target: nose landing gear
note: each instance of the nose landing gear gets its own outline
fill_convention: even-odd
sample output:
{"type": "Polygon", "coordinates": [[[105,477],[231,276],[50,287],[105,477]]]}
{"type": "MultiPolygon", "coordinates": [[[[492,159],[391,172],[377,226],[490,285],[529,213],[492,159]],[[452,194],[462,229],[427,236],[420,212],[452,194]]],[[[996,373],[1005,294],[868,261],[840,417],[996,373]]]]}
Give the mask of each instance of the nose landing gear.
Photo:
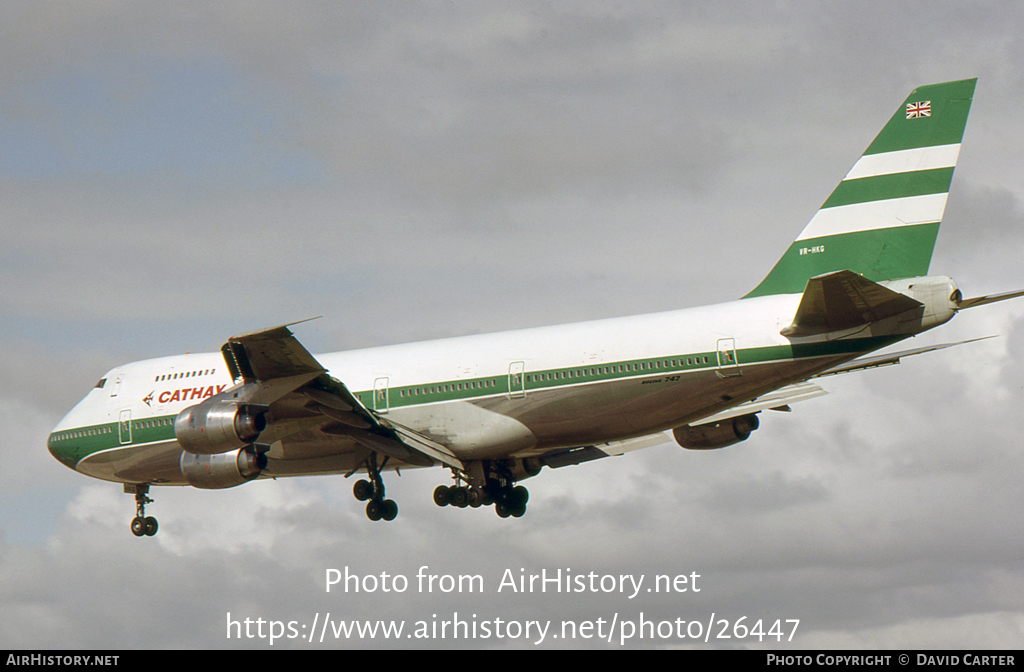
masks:
{"type": "Polygon", "coordinates": [[[136,516],[131,523],[131,530],[134,535],[138,537],[147,536],[154,536],[158,530],[158,523],[155,517],[145,515],[145,504],[154,502],[154,500],[148,497],[149,484],[124,484],[124,492],[128,494],[135,494],[136,504],[136,516]]]}

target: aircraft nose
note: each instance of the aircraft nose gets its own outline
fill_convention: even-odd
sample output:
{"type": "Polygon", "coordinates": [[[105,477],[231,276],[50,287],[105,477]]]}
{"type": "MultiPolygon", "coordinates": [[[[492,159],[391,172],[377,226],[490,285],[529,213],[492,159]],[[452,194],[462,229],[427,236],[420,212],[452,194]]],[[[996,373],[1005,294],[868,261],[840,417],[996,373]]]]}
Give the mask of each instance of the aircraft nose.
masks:
{"type": "Polygon", "coordinates": [[[77,457],[73,440],[65,435],[68,433],[54,431],[49,435],[47,443],[47,449],[54,458],[66,466],[70,468],[74,469],[77,461],[77,457]]]}

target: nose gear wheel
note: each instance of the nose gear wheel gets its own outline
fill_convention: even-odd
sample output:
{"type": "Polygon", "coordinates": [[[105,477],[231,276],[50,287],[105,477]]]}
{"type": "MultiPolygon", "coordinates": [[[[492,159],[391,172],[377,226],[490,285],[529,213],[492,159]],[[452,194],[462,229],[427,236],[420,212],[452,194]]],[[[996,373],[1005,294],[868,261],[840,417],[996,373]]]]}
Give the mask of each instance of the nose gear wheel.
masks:
{"type": "Polygon", "coordinates": [[[131,530],[134,535],[138,537],[147,536],[154,536],[158,530],[158,523],[155,517],[145,515],[145,505],[155,501],[148,497],[149,484],[125,484],[124,491],[129,494],[135,493],[136,505],[136,515],[131,522],[131,530]]]}

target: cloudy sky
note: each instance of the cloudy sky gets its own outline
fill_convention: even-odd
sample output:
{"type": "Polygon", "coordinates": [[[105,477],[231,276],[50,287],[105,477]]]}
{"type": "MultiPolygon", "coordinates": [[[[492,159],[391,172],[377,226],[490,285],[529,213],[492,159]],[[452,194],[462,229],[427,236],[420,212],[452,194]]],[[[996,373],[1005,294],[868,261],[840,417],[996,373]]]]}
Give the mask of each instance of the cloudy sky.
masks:
{"type": "MultiPolygon", "coordinates": [[[[266,640],[226,639],[227,615],[310,624],[314,619],[470,620],[622,620],[801,619],[792,647],[1024,647],[1024,461],[1018,427],[1024,395],[1024,301],[974,309],[914,345],[998,334],[994,339],[908,360],[901,366],[824,380],[830,395],[769,416],[749,442],[721,451],[688,452],[669,444],[532,478],[527,517],[502,521],[490,510],[439,510],[429,499],[441,470],[388,475],[388,492],[402,507],[397,522],[371,524],[341,477],[254,483],[228,491],[156,490],[149,511],[162,525],[155,539],[135,539],[127,529],[135,503],[114,484],[92,481],[61,466],[44,449],[49,430],[106,370],[129,360],[216,349],[229,335],[322,314],[295,331],[313,353],[731,301],[759,282],[911,89],[917,85],[978,76],[978,87],[931,272],[952,275],[967,296],[1024,288],[1024,40],[1024,12],[1013,3],[345,2],[11,2],[0,5],[0,415],[7,429],[0,475],[0,648],[270,647],[266,640]],[[617,575],[700,575],[699,594],[514,594],[496,591],[505,569],[617,575]],[[361,575],[401,574],[411,579],[406,593],[326,594],[325,571],[346,568],[361,575]],[[422,564],[433,574],[481,574],[484,593],[421,593],[413,579],[422,564]]],[[[535,637],[507,635],[460,644],[533,649],[535,637]]],[[[552,640],[543,647],[620,645],[593,640],[552,640]]],[[[317,647],[384,645],[382,641],[332,641],[317,647]]],[[[758,645],[748,637],[699,646],[758,645]]],[[[311,647],[302,639],[281,639],[273,647],[311,647]]],[[[691,645],[671,638],[625,645],[691,645]]]]}

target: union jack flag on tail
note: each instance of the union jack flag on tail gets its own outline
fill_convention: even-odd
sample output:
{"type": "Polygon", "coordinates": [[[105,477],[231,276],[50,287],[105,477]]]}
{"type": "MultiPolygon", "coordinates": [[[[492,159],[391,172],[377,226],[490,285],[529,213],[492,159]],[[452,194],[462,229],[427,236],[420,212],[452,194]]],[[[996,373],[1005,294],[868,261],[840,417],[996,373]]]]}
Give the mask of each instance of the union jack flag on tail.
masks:
{"type": "Polygon", "coordinates": [[[909,119],[931,116],[931,101],[922,101],[924,102],[907,103],[906,110],[906,118],[909,119]]]}

